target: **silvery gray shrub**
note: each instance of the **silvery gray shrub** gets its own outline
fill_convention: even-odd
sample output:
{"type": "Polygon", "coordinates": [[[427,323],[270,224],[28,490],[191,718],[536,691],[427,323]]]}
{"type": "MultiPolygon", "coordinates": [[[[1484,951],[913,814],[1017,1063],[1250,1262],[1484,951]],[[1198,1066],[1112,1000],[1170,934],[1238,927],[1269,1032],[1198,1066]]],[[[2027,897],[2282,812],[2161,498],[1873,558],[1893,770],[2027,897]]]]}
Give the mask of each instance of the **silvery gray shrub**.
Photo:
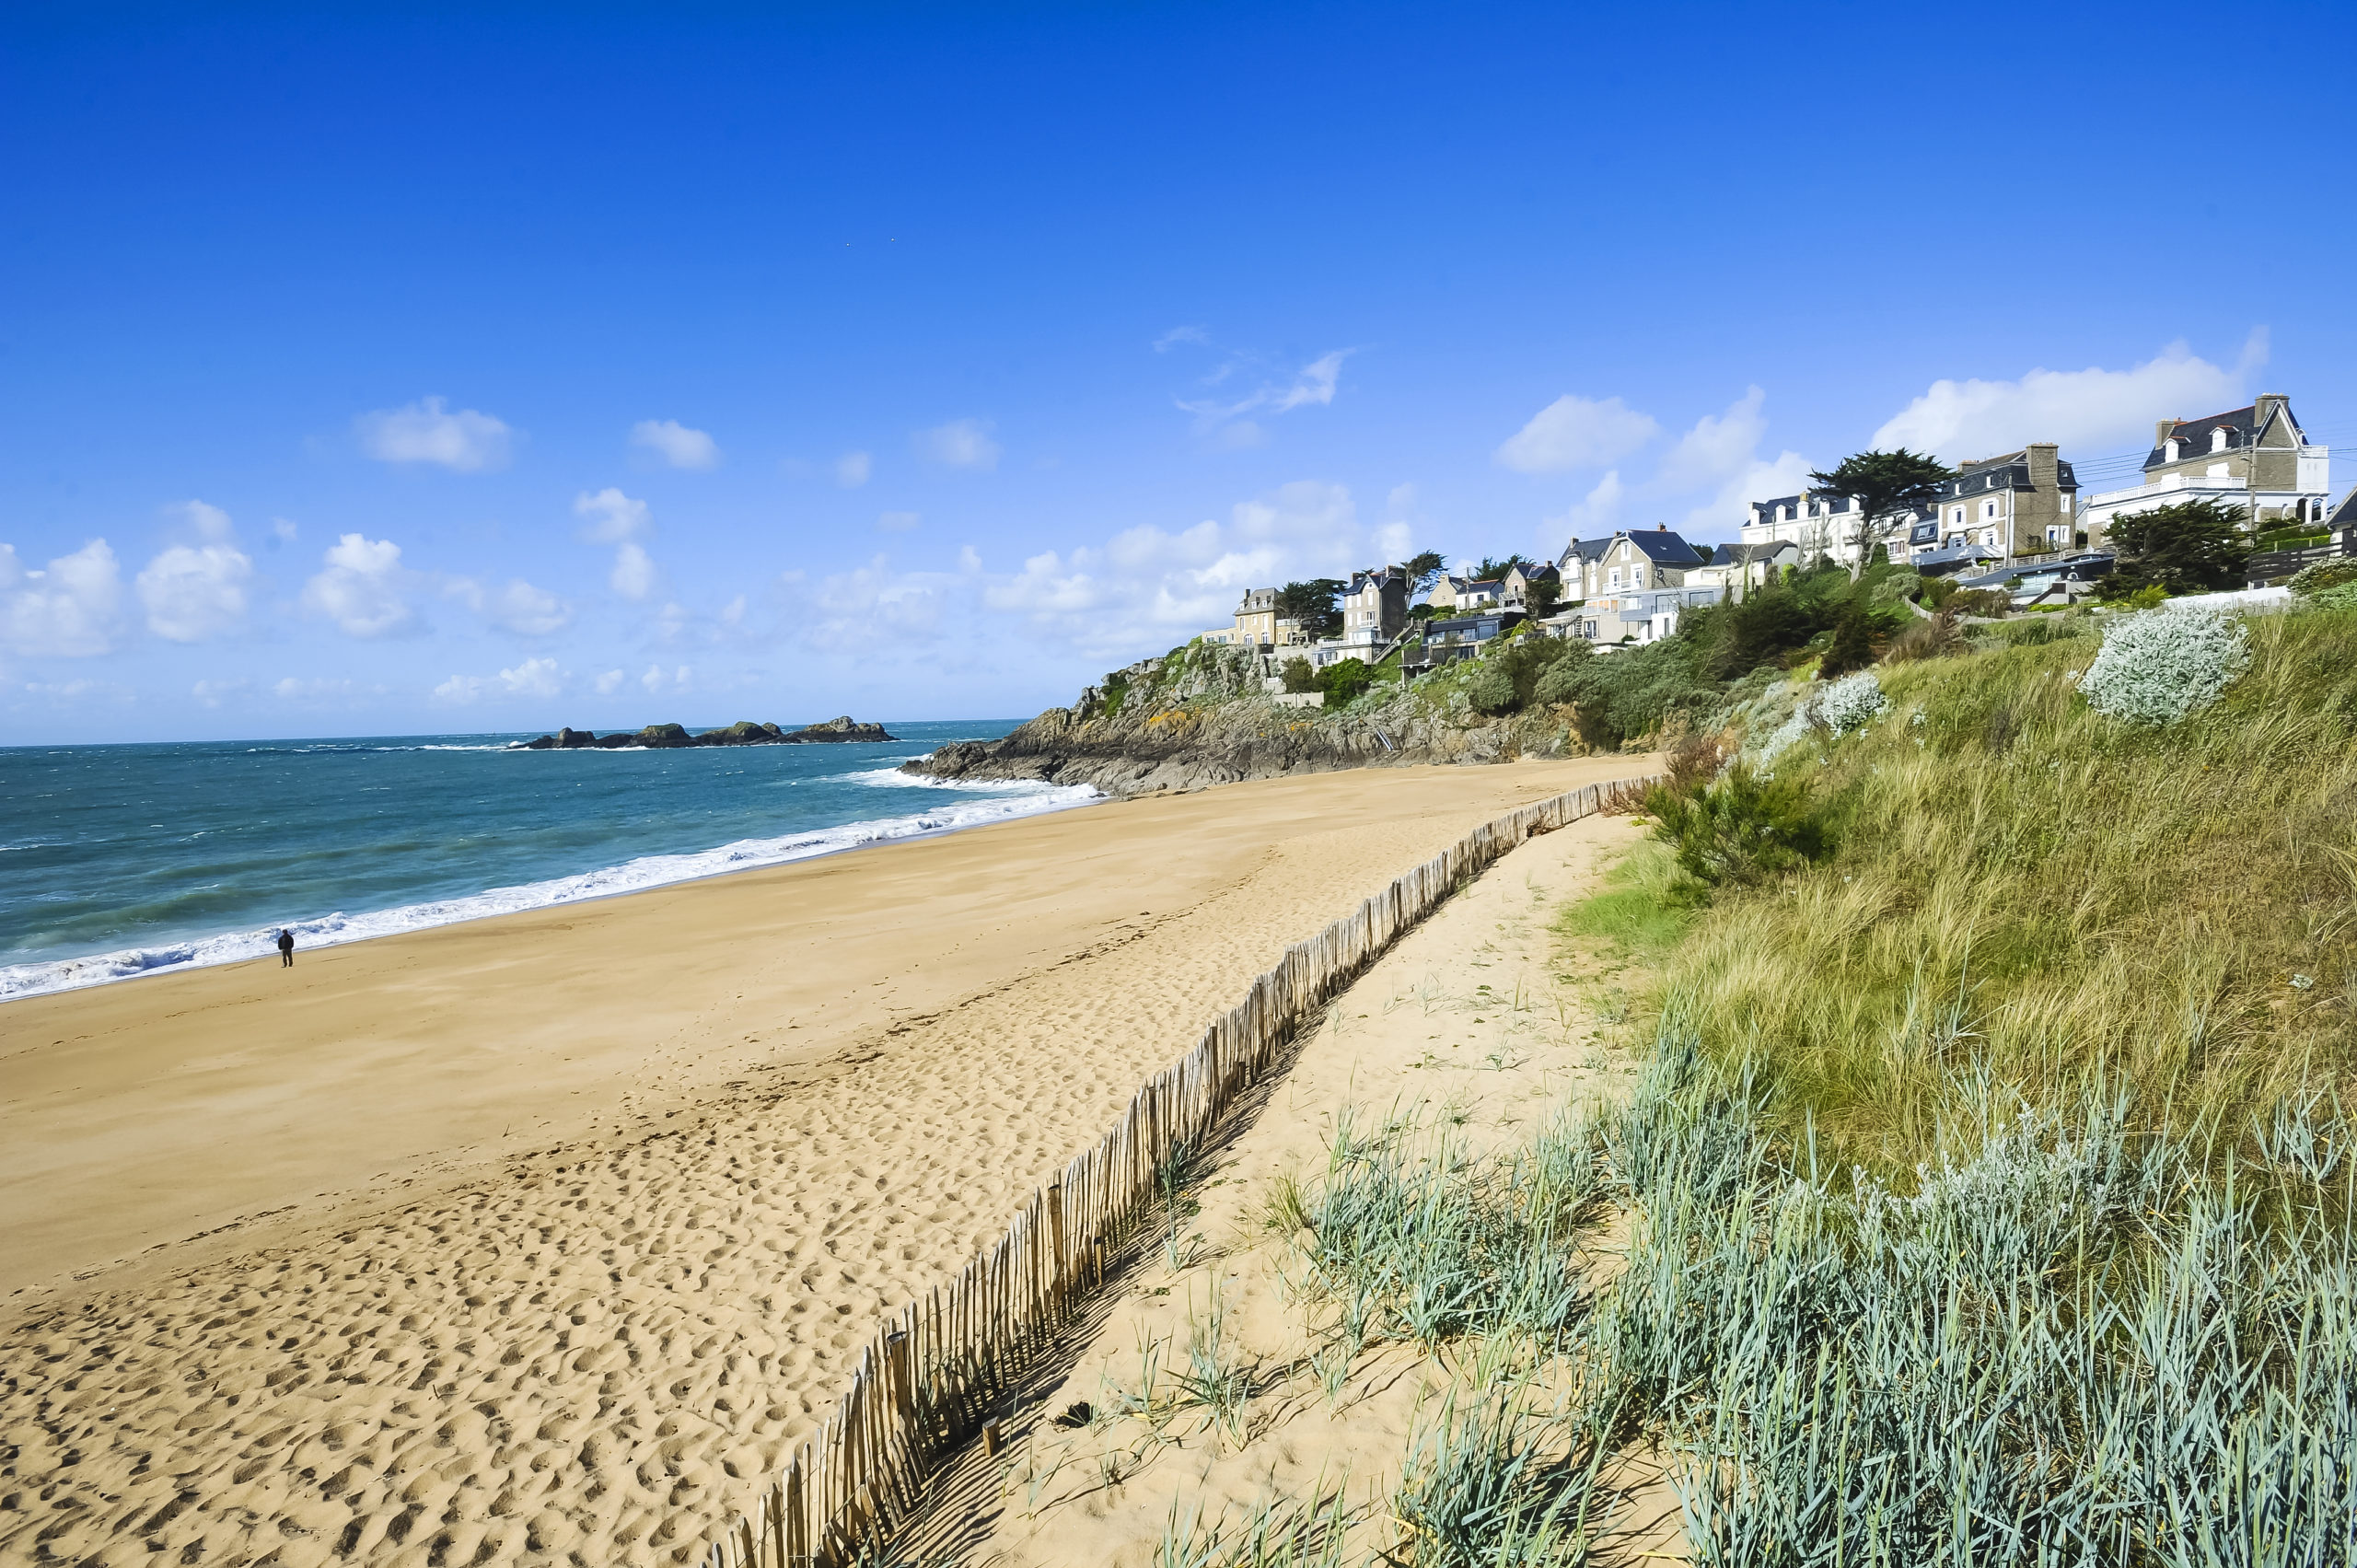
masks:
{"type": "Polygon", "coordinates": [[[2212,703],[2248,664],[2248,634],[2240,622],[2206,610],[2159,608],[2116,620],[2107,630],[2102,648],[2079,682],[2079,690],[2097,711],[2124,723],[2147,726],[2169,726],[2212,703]]]}

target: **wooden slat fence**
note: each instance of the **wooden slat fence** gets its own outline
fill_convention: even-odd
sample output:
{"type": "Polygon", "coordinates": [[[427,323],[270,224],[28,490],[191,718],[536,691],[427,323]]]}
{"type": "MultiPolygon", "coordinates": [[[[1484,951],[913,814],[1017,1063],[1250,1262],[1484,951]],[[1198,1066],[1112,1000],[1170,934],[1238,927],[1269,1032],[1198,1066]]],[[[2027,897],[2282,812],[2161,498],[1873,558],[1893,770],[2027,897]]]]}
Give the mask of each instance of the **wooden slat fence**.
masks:
{"type": "Polygon", "coordinates": [[[1142,1086],[1119,1123],[1023,1205],[1004,1235],[954,1278],[891,1315],[861,1356],[847,1389],[820,1430],[796,1447],[750,1514],[736,1518],[708,1551],[703,1568],[841,1568],[882,1544],[916,1506],[927,1477],[985,1423],[992,1406],[1049,1346],[1086,1290],[1099,1283],[1108,1253],[1143,1222],[1159,1188],[1214,1128],[1238,1091],[1255,1082],[1299,1022],[1331,998],[1462,883],[1527,840],[1641,795],[1653,776],[1587,786],[1490,821],[1364,902],[1357,912],[1289,948],[1280,965],[1258,977],[1243,1001],[1212,1024],[1190,1052],[1142,1086]]]}

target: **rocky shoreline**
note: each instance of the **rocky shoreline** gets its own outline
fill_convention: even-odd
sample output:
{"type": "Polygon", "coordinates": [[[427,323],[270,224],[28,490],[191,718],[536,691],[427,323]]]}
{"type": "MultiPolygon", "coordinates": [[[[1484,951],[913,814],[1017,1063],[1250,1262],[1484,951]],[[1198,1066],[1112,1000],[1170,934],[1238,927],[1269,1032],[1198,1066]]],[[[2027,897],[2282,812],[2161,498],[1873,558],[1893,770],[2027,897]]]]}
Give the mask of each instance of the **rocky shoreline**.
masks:
{"type": "Polygon", "coordinates": [[[846,715],[789,732],[773,723],[741,721],[725,728],[692,734],[678,724],[651,725],[634,732],[618,732],[602,737],[567,726],[528,742],[517,743],[518,749],[675,749],[702,747],[894,741],[880,724],[860,724],[846,715]]]}
{"type": "Polygon", "coordinates": [[[1185,659],[1150,660],[1118,674],[1127,684],[1088,688],[1072,707],[1049,709],[997,740],[951,742],[901,765],[902,771],[928,778],[981,782],[1024,781],[1090,786],[1116,797],[1190,790],[1251,779],[1365,767],[1490,763],[1527,757],[1568,757],[1586,754],[1566,711],[1545,710],[1492,719],[1412,703],[1376,703],[1338,714],[1283,705],[1263,690],[1244,658],[1209,647],[1191,651],[1185,659]]]}

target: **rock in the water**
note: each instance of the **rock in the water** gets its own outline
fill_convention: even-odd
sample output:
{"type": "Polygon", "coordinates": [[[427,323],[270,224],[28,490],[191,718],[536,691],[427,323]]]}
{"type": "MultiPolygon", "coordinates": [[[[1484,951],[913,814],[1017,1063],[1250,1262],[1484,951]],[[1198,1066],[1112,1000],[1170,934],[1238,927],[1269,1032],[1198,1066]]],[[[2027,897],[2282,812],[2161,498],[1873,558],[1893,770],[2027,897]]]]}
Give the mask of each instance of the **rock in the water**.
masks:
{"type": "Polygon", "coordinates": [[[845,715],[788,733],[776,724],[741,720],[725,728],[692,734],[678,724],[649,725],[636,732],[618,732],[602,737],[566,726],[552,736],[546,735],[521,744],[524,749],[653,748],[656,749],[825,742],[888,742],[894,739],[880,724],[859,724],[845,715]]]}

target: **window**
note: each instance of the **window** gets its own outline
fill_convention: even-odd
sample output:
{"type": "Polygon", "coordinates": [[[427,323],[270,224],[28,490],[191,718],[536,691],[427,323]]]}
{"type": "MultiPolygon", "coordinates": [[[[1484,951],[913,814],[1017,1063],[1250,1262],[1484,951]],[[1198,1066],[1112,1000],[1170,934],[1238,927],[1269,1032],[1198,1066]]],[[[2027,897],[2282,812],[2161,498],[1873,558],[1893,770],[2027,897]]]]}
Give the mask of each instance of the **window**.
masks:
{"type": "Polygon", "coordinates": [[[1616,587],[1620,587],[1620,569],[1617,566],[1610,569],[1608,575],[1609,586],[1616,587]]]}
{"type": "Polygon", "coordinates": [[[1994,519],[1998,515],[1998,505],[1996,501],[1991,500],[1984,503],[1984,518],[1994,519]]]}
{"type": "Polygon", "coordinates": [[[2066,493],[2059,496],[2059,507],[2061,512],[2067,515],[2072,511],[2073,497],[2066,493]]]}
{"type": "Polygon", "coordinates": [[[2226,427],[2222,425],[2213,429],[2211,450],[2214,453],[2225,450],[2228,441],[2228,432],[2226,427]]]}
{"type": "Polygon", "coordinates": [[[1966,515],[1966,508],[1958,506],[1952,510],[1951,521],[1953,525],[1960,527],[1965,522],[1966,515]]]}

